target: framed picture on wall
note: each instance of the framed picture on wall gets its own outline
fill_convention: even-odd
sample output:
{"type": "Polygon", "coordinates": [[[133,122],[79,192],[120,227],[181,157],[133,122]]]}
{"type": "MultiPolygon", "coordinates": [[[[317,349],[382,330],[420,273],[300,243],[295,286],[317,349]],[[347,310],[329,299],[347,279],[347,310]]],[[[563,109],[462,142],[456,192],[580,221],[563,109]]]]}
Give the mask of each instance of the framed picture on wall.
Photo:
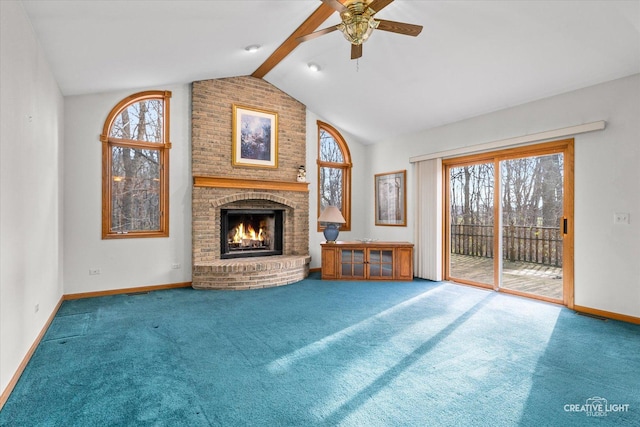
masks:
{"type": "Polygon", "coordinates": [[[278,113],[245,106],[233,105],[232,144],[232,165],[237,166],[244,166],[264,168],[278,168],[278,113]]]}
{"type": "Polygon", "coordinates": [[[375,226],[406,226],[406,170],[377,174],[375,176],[375,226]]]}

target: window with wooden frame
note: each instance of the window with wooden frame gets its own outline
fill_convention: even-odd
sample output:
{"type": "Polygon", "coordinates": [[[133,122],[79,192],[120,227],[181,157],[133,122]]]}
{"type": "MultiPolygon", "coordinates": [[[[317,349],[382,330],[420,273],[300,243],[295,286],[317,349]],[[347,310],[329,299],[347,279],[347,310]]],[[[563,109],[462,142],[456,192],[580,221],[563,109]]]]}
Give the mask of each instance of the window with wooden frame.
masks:
{"type": "Polygon", "coordinates": [[[118,103],[111,111],[106,119],[100,139],[102,143],[102,238],[167,237],[169,233],[169,152],[171,145],[169,138],[169,101],[172,93],[168,91],[146,91],[131,95],[118,103]]]}
{"type": "MultiPolygon", "coordinates": [[[[347,223],[340,226],[341,230],[347,231],[351,230],[351,203],[350,196],[352,163],[348,146],[344,139],[336,129],[324,122],[318,121],[318,157],[317,161],[318,169],[318,208],[317,217],[328,206],[337,206],[347,223]]],[[[318,222],[317,227],[318,231],[322,231],[325,227],[318,222]]]]}

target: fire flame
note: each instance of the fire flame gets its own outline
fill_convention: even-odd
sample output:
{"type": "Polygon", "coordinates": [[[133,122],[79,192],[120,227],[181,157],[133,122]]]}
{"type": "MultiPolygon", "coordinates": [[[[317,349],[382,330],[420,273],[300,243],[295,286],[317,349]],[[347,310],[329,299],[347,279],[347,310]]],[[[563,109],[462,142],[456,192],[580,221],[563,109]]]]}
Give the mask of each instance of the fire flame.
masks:
{"type": "Polygon", "coordinates": [[[264,232],[262,228],[260,228],[257,233],[251,225],[247,225],[245,230],[245,224],[239,224],[236,228],[235,236],[234,234],[233,238],[233,242],[236,243],[242,242],[243,239],[257,240],[262,241],[264,240],[264,232]]]}

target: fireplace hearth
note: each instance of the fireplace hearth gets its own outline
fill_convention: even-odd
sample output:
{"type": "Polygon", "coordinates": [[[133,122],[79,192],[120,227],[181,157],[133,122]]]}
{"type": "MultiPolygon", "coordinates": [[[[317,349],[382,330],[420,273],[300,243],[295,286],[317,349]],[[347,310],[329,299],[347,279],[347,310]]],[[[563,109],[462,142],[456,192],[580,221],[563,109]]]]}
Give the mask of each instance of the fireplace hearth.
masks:
{"type": "Polygon", "coordinates": [[[283,211],[266,209],[221,209],[221,235],[220,255],[222,259],[279,255],[283,254],[283,211]]]}

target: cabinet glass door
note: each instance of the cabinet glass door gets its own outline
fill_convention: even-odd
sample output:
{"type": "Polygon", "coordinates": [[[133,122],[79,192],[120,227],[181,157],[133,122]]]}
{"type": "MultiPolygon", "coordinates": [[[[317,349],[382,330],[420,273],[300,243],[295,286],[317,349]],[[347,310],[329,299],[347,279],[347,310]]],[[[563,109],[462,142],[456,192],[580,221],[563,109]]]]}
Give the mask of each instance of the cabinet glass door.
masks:
{"type": "Polygon", "coordinates": [[[365,274],[365,263],[364,250],[358,249],[341,249],[341,277],[349,278],[364,278],[365,274]]]}
{"type": "Polygon", "coordinates": [[[368,258],[369,274],[369,278],[393,278],[393,250],[387,250],[369,249],[369,260],[368,258]]]}

